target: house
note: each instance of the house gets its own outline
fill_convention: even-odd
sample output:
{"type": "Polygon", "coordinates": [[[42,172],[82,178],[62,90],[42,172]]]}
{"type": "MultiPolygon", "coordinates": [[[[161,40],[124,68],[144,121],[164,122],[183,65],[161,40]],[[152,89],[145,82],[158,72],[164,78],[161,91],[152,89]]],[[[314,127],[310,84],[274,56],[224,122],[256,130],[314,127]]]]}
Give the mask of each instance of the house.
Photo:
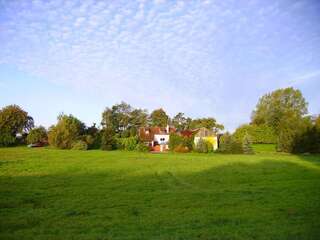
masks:
{"type": "Polygon", "coordinates": [[[172,127],[168,126],[166,127],[144,127],[140,128],[138,133],[140,140],[150,147],[153,151],[161,152],[166,151],[169,149],[169,137],[170,133],[172,133],[176,132],[176,129],[172,127]]]}
{"type": "Polygon", "coordinates": [[[216,150],[218,147],[218,137],[216,133],[215,132],[204,127],[197,129],[197,131],[195,135],[194,136],[194,143],[197,144],[200,140],[201,139],[205,140],[211,143],[213,147],[213,150],[216,150]]]}
{"type": "Polygon", "coordinates": [[[194,136],[194,144],[198,143],[200,139],[204,139],[212,144],[214,150],[218,149],[218,139],[217,135],[213,131],[206,128],[200,128],[192,130],[184,130],[177,132],[175,128],[167,126],[168,127],[144,127],[140,128],[138,133],[140,140],[150,147],[151,150],[157,152],[161,152],[169,150],[169,141],[170,133],[176,133],[181,136],[190,138],[194,136]]]}

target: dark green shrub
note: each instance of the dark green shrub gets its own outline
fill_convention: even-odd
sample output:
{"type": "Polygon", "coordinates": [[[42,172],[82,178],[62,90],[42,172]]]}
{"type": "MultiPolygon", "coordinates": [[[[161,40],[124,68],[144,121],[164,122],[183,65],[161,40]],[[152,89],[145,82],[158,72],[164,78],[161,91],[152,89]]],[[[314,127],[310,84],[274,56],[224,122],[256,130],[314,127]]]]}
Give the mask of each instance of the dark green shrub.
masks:
{"type": "Polygon", "coordinates": [[[116,149],[116,146],[117,144],[114,132],[111,128],[106,128],[101,131],[101,149],[104,150],[112,150],[116,149]]]}
{"type": "Polygon", "coordinates": [[[246,124],[237,128],[234,134],[232,135],[240,142],[241,142],[247,133],[250,136],[252,143],[276,143],[277,137],[272,127],[264,125],[252,125],[246,124]]]}
{"type": "Polygon", "coordinates": [[[190,150],[189,151],[193,149],[193,137],[184,137],[179,135],[175,133],[171,133],[169,139],[169,149],[172,151],[174,151],[175,148],[181,145],[181,146],[186,147],[190,150]]]}
{"type": "Polygon", "coordinates": [[[45,128],[41,126],[39,127],[31,129],[26,139],[28,144],[37,143],[41,143],[46,142],[48,137],[47,136],[47,132],[45,128]]]}
{"type": "Polygon", "coordinates": [[[11,146],[15,144],[15,139],[16,141],[15,137],[14,137],[8,132],[2,131],[0,135],[0,147],[4,147],[11,146]]]}
{"type": "Polygon", "coordinates": [[[141,152],[148,152],[150,150],[148,146],[143,143],[138,143],[136,146],[135,150],[141,152]]]}
{"type": "Polygon", "coordinates": [[[128,151],[133,151],[135,150],[138,143],[138,138],[136,137],[127,137],[125,138],[116,138],[117,146],[118,149],[122,149],[128,151]]]}
{"type": "Polygon", "coordinates": [[[243,153],[242,144],[243,143],[237,140],[237,139],[233,137],[228,133],[227,133],[220,137],[220,140],[219,147],[217,151],[217,152],[224,153],[236,154],[243,153]]]}
{"type": "Polygon", "coordinates": [[[88,148],[88,146],[86,142],[81,140],[79,140],[75,142],[72,144],[72,150],[87,150],[88,148]]]}
{"type": "Polygon", "coordinates": [[[49,144],[55,147],[62,149],[70,149],[75,141],[79,140],[81,136],[84,133],[85,129],[85,125],[79,120],[73,116],[71,115],[60,115],[58,118],[58,123],[54,126],[53,126],[49,129],[48,138],[49,144]]]}

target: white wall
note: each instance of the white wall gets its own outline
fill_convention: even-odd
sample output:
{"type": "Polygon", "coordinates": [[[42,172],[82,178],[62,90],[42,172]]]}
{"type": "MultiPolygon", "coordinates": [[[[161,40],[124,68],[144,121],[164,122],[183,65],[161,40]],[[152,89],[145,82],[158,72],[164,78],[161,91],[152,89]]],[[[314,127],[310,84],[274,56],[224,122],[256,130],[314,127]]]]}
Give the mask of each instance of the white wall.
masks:
{"type": "Polygon", "coordinates": [[[169,135],[155,134],[154,137],[154,141],[157,141],[160,145],[163,144],[168,144],[169,140],[169,135]],[[164,139],[162,142],[161,139],[162,139],[164,138],[164,139]]]}

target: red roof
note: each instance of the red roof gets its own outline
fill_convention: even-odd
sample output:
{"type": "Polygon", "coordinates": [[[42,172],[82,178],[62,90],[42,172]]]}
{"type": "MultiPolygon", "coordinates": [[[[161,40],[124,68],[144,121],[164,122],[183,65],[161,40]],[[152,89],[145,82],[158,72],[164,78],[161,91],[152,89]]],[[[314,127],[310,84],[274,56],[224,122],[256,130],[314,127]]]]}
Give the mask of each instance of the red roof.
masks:
{"type": "Polygon", "coordinates": [[[162,135],[173,133],[177,130],[176,129],[172,127],[169,127],[169,132],[167,132],[167,128],[165,127],[141,127],[143,128],[139,128],[139,136],[140,140],[147,142],[153,141],[154,139],[154,135],[159,134],[164,134],[162,135]]]}

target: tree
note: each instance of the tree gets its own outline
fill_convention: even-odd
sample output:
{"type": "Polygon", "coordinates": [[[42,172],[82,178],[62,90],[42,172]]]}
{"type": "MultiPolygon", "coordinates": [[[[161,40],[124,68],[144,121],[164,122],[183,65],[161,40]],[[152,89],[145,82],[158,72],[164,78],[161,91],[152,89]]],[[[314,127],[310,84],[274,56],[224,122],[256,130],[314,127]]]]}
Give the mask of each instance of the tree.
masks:
{"type": "Polygon", "coordinates": [[[76,140],[80,140],[81,136],[85,133],[85,125],[79,120],[73,116],[71,115],[66,115],[62,114],[58,116],[58,123],[54,126],[52,126],[49,130],[48,136],[49,144],[55,147],[63,149],[68,149],[72,148],[73,145],[76,140]]]}
{"type": "Polygon", "coordinates": [[[245,136],[245,135],[249,135],[250,139],[251,139],[252,143],[276,143],[277,137],[273,128],[269,126],[262,124],[264,125],[248,124],[243,124],[236,129],[233,135],[238,141],[242,141],[245,136]]]}
{"type": "Polygon", "coordinates": [[[17,133],[22,133],[25,131],[29,131],[34,126],[34,122],[32,117],[28,115],[28,113],[18,106],[16,105],[10,105],[5,107],[0,110],[0,146],[8,146],[15,143],[17,133]]]}
{"type": "Polygon", "coordinates": [[[112,128],[104,128],[101,132],[101,149],[104,150],[112,150],[116,148],[116,141],[115,134],[112,128]]]}
{"type": "Polygon", "coordinates": [[[47,141],[47,132],[45,128],[41,126],[40,126],[36,128],[31,129],[27,137],[27,143],[31,144],[34,143],[42,143],[47,141]]]}
{"type": "Polygon", "coordinates": [[[24,131],[29,131],[34,125],[33,118],[25,111],[17,105],[9,105],[0,110],[0,129],[2,130],[6,130],[13,136],[24,131]]]}
{"type": "Polygon", "coordinates": [[[153,111],[150,116],[151,125],[154,126],[163,127],[167,126],[168,122],[169,122],[169,118],[165,111],[161,108],[153,111]]]}
{"type": "Polygon", "coordinates": [[[307,104],[300,90],[294,89],[291,86],[290,88],[280,89],[267,94],[260,98],[255,110],[253,111],[252,116],[252,123],[259,125],[265,124],[265,125],[273,127],[276,132],[278,132],[281,124],[281,121],[289,117],[300,118],[307,114],[307,104]]]}
{"type": "Polygon", "coordinates": [[[210,117],[208,118],[200,118],[192,120],[189,127],[192,129],[194,129],[204,127],[208,129],[212,130],[217,133],[219,131],[224,129],[224,126],[221,124],[219,124],[217,123],[215,118],[210,117]]]}
{"type": "Polygon", "coordinates": [[[110,108],[106,108],[102,115],[102,121],[101,123],[104,128],[108,128],[112,129],[114,133],[119,135],[123,137],[135,136],[139,127],[147,125],[147,120],[148,114],[146,110],[140,109],[135,109],[125,102],[121,102],[120,104],[115,104],[110,108]]]}
{"type": "Polygon", "coordinates": [[[236,139],[231,135],[227,132],[220,138],[220,142],[218,152],[225,153],[233,153],[231,154],[243,153],[242,143],[236,139]]]}
{"type": "Polygon", "coordinates": [[[171,122],[175,128],[179,131],[188,129],[190,124],[192,120],[191,118],[187,117],[185,117],[185,114],[181,112],[180,112],[172,118],[171,122]]]}

